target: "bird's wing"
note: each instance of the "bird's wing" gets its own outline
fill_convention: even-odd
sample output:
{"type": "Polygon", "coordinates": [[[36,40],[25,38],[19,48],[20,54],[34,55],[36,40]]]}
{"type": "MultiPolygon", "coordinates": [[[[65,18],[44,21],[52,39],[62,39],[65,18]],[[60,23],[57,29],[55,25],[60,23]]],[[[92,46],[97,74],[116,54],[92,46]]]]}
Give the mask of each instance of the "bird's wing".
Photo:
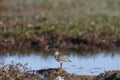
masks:
{"type": "Polygon", "coordinates": [[[70,62],[72,61],[62,55],[58,55],[58,60],[61,61],[66,62],[70,62]]]}

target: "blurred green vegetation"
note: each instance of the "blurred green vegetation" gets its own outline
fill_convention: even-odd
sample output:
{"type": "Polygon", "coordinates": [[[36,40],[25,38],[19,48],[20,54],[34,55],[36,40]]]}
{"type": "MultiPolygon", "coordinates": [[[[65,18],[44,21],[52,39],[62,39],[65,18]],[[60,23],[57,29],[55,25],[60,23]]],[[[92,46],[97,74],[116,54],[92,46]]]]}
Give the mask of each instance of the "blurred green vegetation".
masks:
{"type": "Polygon", "coordinates": [[[79,36],[83,36],[91,34],[91,33],[96,34],[100,36],[113,35],[119,35],[120,33],[120,1],[118,0],[91,0],[77,0],[79,1],[73,0],[16,0],[10,1],[6,0],[2,0],[0,8],[1,11],[0,16],[0,37],[2,37],[8,39],[13,39],[13,43],[15,39],[16,42],[24,41],[27,37],[27,39],[35,39],[33,38],[38,37],[42,38],[49,34],[53,36],[53,37],[64,36],[62,35],[69,37],[79,36]]]}

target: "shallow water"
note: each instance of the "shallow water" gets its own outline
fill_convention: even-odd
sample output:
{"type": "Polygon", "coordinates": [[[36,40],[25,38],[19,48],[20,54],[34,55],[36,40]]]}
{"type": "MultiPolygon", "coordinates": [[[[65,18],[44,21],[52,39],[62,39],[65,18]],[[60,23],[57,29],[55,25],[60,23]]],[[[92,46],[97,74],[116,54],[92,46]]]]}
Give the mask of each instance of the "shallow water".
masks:
{"type": "MultiPolygon", "coordinates": [[[[120,70],[120,54],[118,53],[111,53],[107,54],[102,52],[94,55],[78,55],[78,53],[74,53],[70,52],[72,53],[68,55],[64,55],[73,61],[68,63],[63,63],[63,68],[70,73],[87,75],[96,75],[106,71],[113,70],[120,70]]],[[[59,63],[55,60],[53,55],[45,56],[42,54],[42,55],[37,53],[36,55],[36,53],[24,55],[19,55],[17,52],[15,55],[11,55],[8,53],[5,54],[7,55],[1,55],[0,57],[0,61],[5,63],[6,64],[12,63],[10,62],[13,61],[16,63],[20,63],[19,62],[23,64],[28,63],[28,67],[35,70],[49,68],[57,68],[59,67],[59,63]]]]}

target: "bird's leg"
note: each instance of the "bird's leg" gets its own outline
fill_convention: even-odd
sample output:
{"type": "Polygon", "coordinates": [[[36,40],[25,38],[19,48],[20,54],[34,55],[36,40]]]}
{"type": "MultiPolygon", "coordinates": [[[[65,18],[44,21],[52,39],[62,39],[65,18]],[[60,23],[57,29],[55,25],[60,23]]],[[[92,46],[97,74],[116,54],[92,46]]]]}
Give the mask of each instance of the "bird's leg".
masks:
{"type": "Polygon", "coordinates": [[[60,62],[60,68],[62,68],[62,62],[60,62]]]}

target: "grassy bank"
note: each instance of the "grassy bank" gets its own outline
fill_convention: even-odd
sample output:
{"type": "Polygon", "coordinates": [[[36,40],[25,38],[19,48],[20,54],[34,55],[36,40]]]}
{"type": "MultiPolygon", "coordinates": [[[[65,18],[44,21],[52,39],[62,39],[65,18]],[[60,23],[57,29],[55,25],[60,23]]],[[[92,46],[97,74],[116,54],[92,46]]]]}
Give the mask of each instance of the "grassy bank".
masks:
{"type": "Polygon", "coordinates": [[[118,0],[95,0],[91,1],[87,0],[81,0],[77,1],[69,0],[64,1],[64,0],[34,0],[13,0],[15,1],[2,0],[0,4],[0,12],[1,10],[0,17],[0,49],[46,49],[44,50],[57,48],[60,49],[73,49],[84,50],[100,48],[101,49],[107,49],[116,48],[120,47],[120,35],[119,37],[120,31],[120,8],[120,1],[118,0]]]}

